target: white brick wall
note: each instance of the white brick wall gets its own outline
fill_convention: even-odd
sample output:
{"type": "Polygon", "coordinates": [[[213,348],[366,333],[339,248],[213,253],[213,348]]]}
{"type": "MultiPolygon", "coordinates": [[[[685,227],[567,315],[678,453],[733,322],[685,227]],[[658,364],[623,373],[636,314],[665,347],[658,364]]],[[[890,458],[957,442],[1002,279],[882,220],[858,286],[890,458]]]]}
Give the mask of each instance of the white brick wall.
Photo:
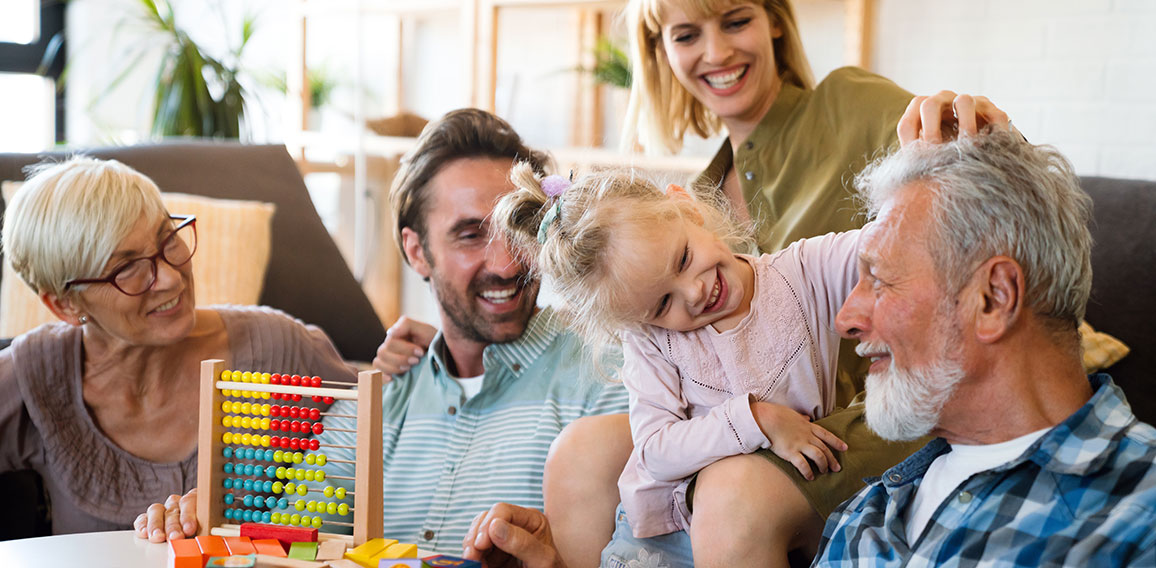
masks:
{"type": "Polygon", "coordinates": [[[1033,142],[1054,144],[1072,160],[1080,174],[1156,179],[1156,0],[993,0],[969,2],[942,0],[878,0],[872,69],[919,95],[946,89],[985,95],[1010,114],[1017,127],[1033,142]]]}

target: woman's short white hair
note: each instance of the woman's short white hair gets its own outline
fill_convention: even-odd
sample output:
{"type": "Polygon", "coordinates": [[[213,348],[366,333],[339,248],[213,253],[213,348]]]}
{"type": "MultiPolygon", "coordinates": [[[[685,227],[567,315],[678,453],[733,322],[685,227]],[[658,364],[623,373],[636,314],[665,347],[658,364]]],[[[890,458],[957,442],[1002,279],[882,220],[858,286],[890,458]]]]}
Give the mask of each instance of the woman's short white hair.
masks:
{"type": "Polygon", "coordinates": [[[947,293],[957,295],[980,264],[995,255],[1005,255],[1017,261],[1025,271],[1026,301],[1033,312],[1073,329],[1083,317],[1092,284],[1090,219],[1092,200],[1081,188],[1070,162],[1052,146],[1034,146],[1012,132],[988,132],[942,144],[913,143],[871,164],[856,177],[856,183],[872,219],[900,188],[918,182],[934,193],[930,251],[947,293]]]}
{"type": "Polygon", "coordinates": [[[168,216],[158,188],[150,178],[119,162],[80,156],[57,163],[44,163],[30,168],[28,179],[16,193],[6,209],[1,243],[6,261],[35,292],[63,296],[65,284],[72,279],[100,277],[109,259],[119,244],[142,218],[168,216]]]}

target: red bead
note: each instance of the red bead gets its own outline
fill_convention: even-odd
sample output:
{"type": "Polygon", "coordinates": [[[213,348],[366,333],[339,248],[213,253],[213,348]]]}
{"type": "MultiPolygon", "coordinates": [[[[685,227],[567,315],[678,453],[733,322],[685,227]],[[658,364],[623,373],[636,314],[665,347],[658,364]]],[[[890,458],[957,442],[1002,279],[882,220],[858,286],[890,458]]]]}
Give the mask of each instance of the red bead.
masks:
{"type": "Polygon", "coordinates": [[[290,449],[294,450],[298,450],[301,449],[300,444],[300,442],[298,438],[291,438],[290,441],[290,449]]]}
{"type": "Polygon", "coordinates": [[[291,399],[295,402],[300,402],[302,399],[302,395],[298,394],[293,394],[291,399]]]}
{"type": "Polygon", "coordinates": [[[301,432],[301,423],[298,421],[292,421],[290,424],[290,431],[294,433],[298,433],[301,432]]]}
{"type": "Polygon", "coordinates": [[[310,397],[313,402],[322,402],[322,397],[318,395],[314,395],[310,397]]]}
{"type": "Polygon", "coordinates": [[[311,430],[312,424],[306,420],[302,420],[300,423],[300,428],[303,433],[307,433],[311,430]]]}
{"type": "Polygon", "coordinates": [[[270,446],[273,448],[279,448],[280,446],[280,437],[276,436],[271,436],[270,441],[270,446]]]}
{"type": "Polygon", "coordinates": [[[270,409],[270,416],[273,417],[279,417],[280,415],[280,407],[276,405],[272,405],[270,409]]]}
{"type": "Polygon", "coordinates": [[[311,385],[314,387],[321,387],[322,385],[322,379],[318,376],[314,376],[311,380],[311,385]]]}
{"type": "Polygon", "coordinates": [[[333,404],[335,400],[334,397],[329,396],[325,396],[324,398],[323,396],[323,402],[326,404],[333,404]]]}
{"type": "Polygon", "coordinates": [[[283,404],[280,408],[282,417],[292,417],[292,407],[283,404]]]}
{"type": "Polygon", "coordinates": [[[278,419],[274,419],[270,421],[270,429],[275,431],[280,429],[280,425],[281,421],[278,419]]]}
{"type": "Polygon", "coordinates": [[[321,414],[320,410],[316,408],[311,408],[309,411],[309,418],[315,421],[319,419],[321,414]]]}
{"type": "Polygon", "coordinates": [[[318,450],[320,446],[320,442],[316,439],[309,439],[311,440],[307,440],[309,449],[314,450],[318,450]]]}
{"type": "Polygon", "coordinates": [[[293,386],[301,386],[301,377],[298,375],[292,375],[290,379],[290,384],[293,386]]]}
{"type": "Polygon", "coordinates": [[[299,418],[300,416],[300,409],[297,407],[290,407],[289,412],[289,416],[292,418],[299,418]]]}
{"type": "Polygon", "coordinates": [[[275,373],[271,375],[271,384],[281,384],[281,375],[277,373],[275,373]]]}
{"type": "Polygon", "coordinates": [[[281,398],[281,394],[276,392],[274,392],[270,394],[272,399],[280,400],[281,398]]]}
{"type": "Polygon", "coordinates": [[[312,432],[316,435],[321,435],[324,430],[322,422],[318,422],[313,424],[312,428],[312,432]]]}

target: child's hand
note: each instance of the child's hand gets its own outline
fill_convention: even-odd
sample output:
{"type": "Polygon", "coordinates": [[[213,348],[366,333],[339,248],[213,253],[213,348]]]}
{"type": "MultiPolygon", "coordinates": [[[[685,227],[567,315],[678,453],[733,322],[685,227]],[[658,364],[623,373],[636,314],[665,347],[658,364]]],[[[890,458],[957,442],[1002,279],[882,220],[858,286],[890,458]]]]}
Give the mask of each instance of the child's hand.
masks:
{"type": "Polygon", "coordinates": [[[807,480],[814,480],[814,474],[808,459],[817,467],[820,473],[840,471],[841,467],[830,450],[846,451],[848,445],[824,428],[811,422],[808,417],[782,405],[764,402],[753,402],[752,407],[756,421],[771,443],[771,450],[779,457],[793,464],[807,480]]]}

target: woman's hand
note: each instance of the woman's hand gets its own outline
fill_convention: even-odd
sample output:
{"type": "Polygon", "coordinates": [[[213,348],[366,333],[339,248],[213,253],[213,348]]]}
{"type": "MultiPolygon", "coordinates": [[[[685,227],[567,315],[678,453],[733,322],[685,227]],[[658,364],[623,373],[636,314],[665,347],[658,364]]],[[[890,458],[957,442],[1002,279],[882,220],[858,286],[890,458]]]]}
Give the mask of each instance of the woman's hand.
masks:
{"type": "Polygon", "coordinates": [[[954,139],[957,135],[968,136],[976,134],[989,124],[996,130],[1008,131],[1012,128],[1007,114],[993,104],[986,97],[960,94],[944,90],[932,96],[918,96],[913,98],[897,125],[897,131],[901,146],[917,140],[922,140],[929,143],[940,143],[954,139]]]}
{"type": "Polygon", "coordinates": [[[169,496],[164,504],[156,503],[149,506],[146,512],[138,516],[134,522],[135,533],[138,538],[147,538],[150,542],[161,543],[167,540],[177,540],[196,535],[198,528],[196,513],[197,496],[195,487],[183,496],[174,494],[169,496]]]}
{"type": "Polygon", "coordinates": [[[435,336],[437,329],[428,324],[402,316],[388,329],[386,338],[377,351],[377,355],[373,362],[373,366],[384,373],[387,377],[408,371],[412,365],[418,363],[435,336]]]}
{"type": "Polygon", "coordinates": [[[811,422],[808,417],[786,406],[764,402],[753,402],[752,407],[756,421],[771,443],[771,450],[776,455],[794,465],[806,480],[814,480],[814,474],[808,459],[815,464],[821,474],[830,471],[836,472],[842,469],[830,449],[845,451],[848,445],[824,428],[811,422]]]}

